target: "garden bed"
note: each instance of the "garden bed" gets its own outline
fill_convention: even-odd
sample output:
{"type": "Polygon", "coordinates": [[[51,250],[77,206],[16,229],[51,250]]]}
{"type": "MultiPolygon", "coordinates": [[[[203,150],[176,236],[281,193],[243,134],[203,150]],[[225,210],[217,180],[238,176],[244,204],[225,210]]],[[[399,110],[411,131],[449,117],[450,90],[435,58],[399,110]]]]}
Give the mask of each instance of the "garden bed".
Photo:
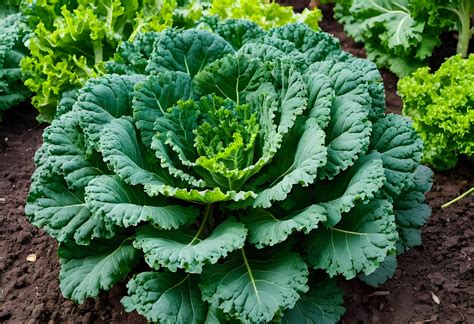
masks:
{"type": "MultiPolygon", "coordinates": [[[[58,279],[59,263],[56,255],[57,243],[47,235],[29,224],[24,214],[24,205],[31,175],[34,170],[33,155],[41,143],[42,128],[35,120],[36,111],[27,105],[10,110],[4,117],[0,130],[0,285],[0,322],[76,322],[85,323],[100,322],[141,323],[145,321],[135,313],[126,314],[119,298],[125,294],[125,284],[119,284],[108,292],[104,292],[95,300],[89,300],[83,305],[75,305],[61,296],[58,279]],[[37,257],[35,262],[26,261],[29,254],[33,254],[37,257]]],[[[342,319],[344,323],[366,323],[447,322],[474,322],[474,309],[472,303],[474,293],[472,289],[473,271],[471,264],[474,250],[472,239],[474,235],[474,200],[471,196],[445,209],[440,209],[441,205],[468,189],[474,180],[474,165],[472,161],[461,160],[457,167],[447,172],[435,173],[433,189],[426,197],[433,211],[432,217],[423,231],[423,247],[416,248],[399,257],[399,265],[395,277],[379,288],[371,288],[356,280],[344,283],[346,313],[342,319]]],[[[324,7],[325,20],[321,24],[323,30],[330,32],[340,39],[344,49],[358,56],[364,56],[363,47],[345,36],[340,26],[331,17],[330,7],[324,7]]],[[[387,100],[387,111],[401,113],[401,102],[396,93],[397,78],[393,74],[383,71],[387,100]]],[[[442,57],[451,56],[455,42],[453,36],[447,34],[444,48],[433,55],[432,65],[439,65],[442,57]]]]}

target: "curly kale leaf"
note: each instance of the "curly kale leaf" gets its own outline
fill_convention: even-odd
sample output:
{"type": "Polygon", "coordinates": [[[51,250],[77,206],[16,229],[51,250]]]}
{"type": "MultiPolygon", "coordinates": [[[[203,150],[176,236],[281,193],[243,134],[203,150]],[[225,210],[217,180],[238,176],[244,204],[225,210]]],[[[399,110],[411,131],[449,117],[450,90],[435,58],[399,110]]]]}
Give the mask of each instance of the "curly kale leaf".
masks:
{"type": "Polygon", "coordinates": [[[0,34],[2,35],[0,41],[0,113],[5,110],[13,106],[22,102],[28,98],[30,94],[29,90],[23,85],[22,79],[22,75],[20,67],[20,62],[24,57],[26,53],[26,49],[24,45],[24,41],[28,33],[28,28],[25,22],[25,18],[19,11],[17,3],[8,1],[0,5],[0,34]]]}

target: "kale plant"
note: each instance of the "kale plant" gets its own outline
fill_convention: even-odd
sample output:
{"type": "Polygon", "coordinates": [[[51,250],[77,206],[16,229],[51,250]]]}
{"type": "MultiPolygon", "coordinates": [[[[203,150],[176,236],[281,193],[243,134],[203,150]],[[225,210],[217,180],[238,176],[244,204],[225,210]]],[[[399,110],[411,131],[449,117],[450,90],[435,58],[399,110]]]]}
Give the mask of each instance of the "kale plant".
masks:
{"type": "Polygon", "coordinates": [[[23,42],[28,33],[28,28],[25,22],[25,17],[19,11],[19,1],[15,0],[8,0],[0,4],[0,97],[0,121],[2,112],[7,109],[26,100],[30,94],[29,90],[23,85],[20,64],[21,61],[27,51],[23,42]]]}
{"type": "Polygon", "coordinates": [[[435,47],[440,45],[440,36],[443,31],[454,30],[458,32],[457,53],[464,57],[468,55],[469,42],[472,36],[471,19],[474,12],[474,0],[400,0],[396,1],[378,0],[336,0],[335,16],[344,26],[345,31],[357,41],[364,42],[368,58],[376,62],[378,66],[388,68],[399,77],[404,77],[415,71],[416,69],[427,65],[427,60],[432,54],[435,47]]]}
{"type": "Polygon", "coordinates": [[[344,311],[343,300],[334,277],[349,279],[358,276],[374,286],[388,279],[396,265],[396,255],[420,243],[420,229],[431,213],[423,194],[430,189],[432,172],[420,164],[422,143],[406,117],[384,114],[384,92],[380,75],[374,64],[341,51],[338,41],[323,32],[316,32],[302,24],[292,24],[266,31],[246,20],[228,20],[212,25],[213,31],[194,29],[145,33],[120,47],[115,61],[108,64],[110,74],[88,81],[76,97],[70,96],[61,102],[58,115],[44,133],[44,143],[36,154],[36,167],[25,211],[32,222],[59,241],[60,285],[63,295],[79,304],[133,275],[127,285],[129,294],[121,300],[127,311],[135,310],[152,322],[191,323],[240,321],[245,322],[336,323],[344,311]]]}

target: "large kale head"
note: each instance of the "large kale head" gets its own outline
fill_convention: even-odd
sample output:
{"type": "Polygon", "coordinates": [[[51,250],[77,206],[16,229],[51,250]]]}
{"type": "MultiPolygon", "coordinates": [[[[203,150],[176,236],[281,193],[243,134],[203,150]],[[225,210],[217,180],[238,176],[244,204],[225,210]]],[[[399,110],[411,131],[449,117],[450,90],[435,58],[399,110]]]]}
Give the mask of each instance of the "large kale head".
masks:
{"type": "Polygon", "coordinates": [[[26,209],[29,219],[59,241],[61,289],[65,297],[79,303],[122,280],[135,267],[135,276],[128,282],[128,296],[122,300],[127,311],[136,310],[152,322],[197,323],[235,319],[245,322],[336,322],[343,312],[341,293],[330,278],[339,275],[349,280],[359,275],[372,285],[387,279],[395,267],[395,255],[420,243],[420,230],[430,212],[423,198],[431,183],[431,170],[420,165],[422,143],[405,117],[384,114],[384,93],[380,75],[373,63],[342,52],[337,41],[326,33],[313,31],[299,23],[264,31],[248,21],[229,20],[212,25],[213,32],[195,29],[142,34],[132,43],[124,43],[108,67],[110,74],[89,81],[77,94],[60,102],[59,115],[44,132],[44,143],[36,155],[37,164],[26,209]]]}

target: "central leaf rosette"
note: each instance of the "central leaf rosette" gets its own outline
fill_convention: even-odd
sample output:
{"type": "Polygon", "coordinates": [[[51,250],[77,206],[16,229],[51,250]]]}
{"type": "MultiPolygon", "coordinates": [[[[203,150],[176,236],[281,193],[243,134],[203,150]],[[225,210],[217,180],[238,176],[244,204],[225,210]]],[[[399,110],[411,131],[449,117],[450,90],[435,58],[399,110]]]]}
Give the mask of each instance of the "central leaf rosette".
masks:
{"type": "MultiPolygon", "coordinates": [[[[165,142],[169,138],[172,142],[172,138],[177,135],[169,129],[170,121],[179,123],[182,116],[191,116],[192,130],[179,143],[183,152],[183,165],[190,166],[195,166],[195,170],[209,185],[229,190],[239,190],[246,179],[244,169],[252,165],[256,148],[256,144],[259,139],[259,126],[255,109],[248,104],[239,105],[232,100],[210,95],[202,98],[198,101],[181,101],[155,122],[155,128],[158,132],[151,146],[159,151],[161,142],[165,142]]],[[[162,156],[157,152],[158,157],[162,156]]]]}

